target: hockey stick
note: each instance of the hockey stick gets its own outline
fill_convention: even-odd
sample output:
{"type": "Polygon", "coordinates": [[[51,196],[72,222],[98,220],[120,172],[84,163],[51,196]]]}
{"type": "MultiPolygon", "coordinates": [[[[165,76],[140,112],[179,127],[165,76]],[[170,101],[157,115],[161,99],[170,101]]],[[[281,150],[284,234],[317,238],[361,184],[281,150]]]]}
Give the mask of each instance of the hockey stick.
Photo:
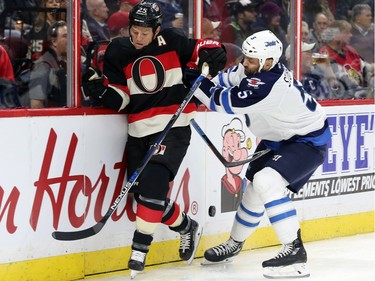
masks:
{"type": "Polygon", "coordinates": [[[207,64],[203,64],[202,71],[201,75],[198,77],[185,98],[164,129],[160,134],[157,139],[155,143],[151,146],[149,150],[139,166],[136,170],[131,176],[129,180],[121,190],[120,194],[118,196],[112,204],[102,219],[94,225],[88,228],[87,229],[69,232],[61,231],[54,231],[51,235],[57,240],[67,241],[83,239],[94,235],[98,233],[103,227],[107,221],[111,216],[117,208],[119,204],[128,192],[135,182],[145,167],[159,147],[161,143],[178,118],[189,102],[192,98],[196,90],[200,85],[204,77],[207,77],[209,69],[207,64]]]}
{"type": "Polygon", "coordinates": [[[270,151],[270,149],[267,149],[256,152],[255,153],[248,156],[248,159],[243,160],[235,162],[228,162],[216,148],[214,145],[198,124],[193,118],[191,121],[190,121],[193,127],[206,143],[215,155],[225,167],[233,167],[242,165],[250,162],[255,160],[259,158],[270,151]]]}

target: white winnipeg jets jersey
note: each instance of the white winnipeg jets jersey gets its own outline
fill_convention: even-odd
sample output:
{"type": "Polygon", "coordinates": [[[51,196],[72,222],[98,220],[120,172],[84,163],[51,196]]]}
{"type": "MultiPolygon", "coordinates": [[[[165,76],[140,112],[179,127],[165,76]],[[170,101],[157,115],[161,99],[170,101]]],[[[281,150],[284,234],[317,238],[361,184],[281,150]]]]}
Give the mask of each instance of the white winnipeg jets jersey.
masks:
{"type": "Polygon", "coordinates": [[[250,121],[249,126],[250,130],[258,137],[268,141],[278,142],[298,137],[315,138],[317,145],[321,145],[326,144],[330,136],[324,109],[308,94],[304,90],[301,84],[294,79],[292,73],[283,65],[279,63],[269,71],[256,74],[252,76],[246,76],[244,72],[244,66],[241,64],[230,68],[224,72],[220,73],[211,80],[205,78],[199,88],[194,95],[211,110],[229,114],[245,114],[250,121]]]}

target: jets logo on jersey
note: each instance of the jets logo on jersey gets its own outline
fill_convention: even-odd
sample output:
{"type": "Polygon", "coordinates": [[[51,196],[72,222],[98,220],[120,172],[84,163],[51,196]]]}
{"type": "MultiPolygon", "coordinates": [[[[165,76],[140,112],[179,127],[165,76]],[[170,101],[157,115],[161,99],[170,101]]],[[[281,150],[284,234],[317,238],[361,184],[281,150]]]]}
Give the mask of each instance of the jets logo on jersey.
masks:
{"type": "Polygon", "coordinates": [[[266,83],[262,82],[259,78],[249,78],[251,79],[247,79],[248,85],[250,87],[257,88],[255,89],[259,88],[259,85],[263,85],[266,83]]]}

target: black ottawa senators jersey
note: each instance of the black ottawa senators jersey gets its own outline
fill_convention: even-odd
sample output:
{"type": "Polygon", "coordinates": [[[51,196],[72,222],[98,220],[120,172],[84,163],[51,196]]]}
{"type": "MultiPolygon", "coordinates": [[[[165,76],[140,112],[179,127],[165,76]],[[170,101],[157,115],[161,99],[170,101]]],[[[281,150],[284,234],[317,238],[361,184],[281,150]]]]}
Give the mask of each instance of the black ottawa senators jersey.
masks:
{"type": "MultiPolygon", "coordinates": [[[[130,95],[130,103],[127,105],[126,110],[129,125],[128,134],[134,137],[141,137],[162,131],[166,125],[178,108],[189,91],[184,85],[182,81],[183,71],[187,63],[191,60],[197,40],[192,39],[188,39],[179,31],[175,29],[167,29],[160,32],[151,44],[140,50],[135,49],[128,37],[124,37],[115,39],[109,44],[105,54],[104,65],[104,73],[108,79],[108,82],[111,87],[116,87],[124,91],[130,95]]],[[[188,126],[190,119],[195,116],[196,107],[195,102],[190,102],[181,114],[174,125],[174,127],[188,126]]]]}

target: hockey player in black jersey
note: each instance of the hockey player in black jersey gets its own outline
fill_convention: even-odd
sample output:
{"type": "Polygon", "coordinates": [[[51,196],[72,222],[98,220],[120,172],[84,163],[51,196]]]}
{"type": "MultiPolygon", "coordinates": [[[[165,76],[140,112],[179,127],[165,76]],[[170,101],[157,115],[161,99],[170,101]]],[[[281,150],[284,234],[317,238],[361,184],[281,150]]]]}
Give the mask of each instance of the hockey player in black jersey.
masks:
{"type": "MultiPolygon", "coordinates": [[[[116,38],[109,44],[104,57],[104,75],[93,68],[83,75],[82,86],[85,95],[98,99],[106,106],[119,111],[124,109],[128,116],[128,138],[126,146],[127,170],[128,176],[132,175],[160,133],[177,110],[189,91],[191,76],[184,76],[191,68],[198,69],[204,61],[210,64],[210,75],[214,75],[226,65],[226,54],[220,42],[212,40],[199,40],[189,39],[180,31],[174,28],[161,30],[162,12],[157,4],[142,1],[129,12],[129,27],[130,37],[116,38]]],[[[180,245],[179,254],[181,259],[189,262],[193,260],[203,228],[187,214],[182,211],[177,203],[167,198],[170,183],[174,178],[185,155],[191,139],[190,120],[195,116],[196,104],[193,100],[185,108],[163,141],[159,151],[151,159],[132,188],[137,205],[136,216],[136,229],[133,236],[132,251],[128,266],[132,271],[132,275],[144,269],[147,254],[157,227],[161,222],[180,234],[180,245]]]]}
{"type": "Polygon", "coordinates": [[[244,58],[242,62],[219,74],[211,80],[204,78],[195,96],[211,110],[228,114],[245,114],[249,128],[261,140],[256,151],[268,148],[272,150],[250,164],[246,174],[249,183],[244,193],[239,207],[236,213],[229,240],[205,251],[206,264],[227,261],[240,253],[244,242],[257,228],[262,218],[266,214],[279,240],[284,245],[279,253],[273,258],[263,262],[264,276],[270,278],[305,277],[310,276],[306,266],[307,256],[302,240],[300,228],[296,210],[286,192],[288,189],[296,193],[301,189],[325,158],[327,144],[331,139],[331,134],[324,109],[303,89],[301,83],[295,80],[291,72],[279,61],[283,48],[282,43],[271,31],[265,30],[253,34],[244,41],[242,47],[244,58]]]}

